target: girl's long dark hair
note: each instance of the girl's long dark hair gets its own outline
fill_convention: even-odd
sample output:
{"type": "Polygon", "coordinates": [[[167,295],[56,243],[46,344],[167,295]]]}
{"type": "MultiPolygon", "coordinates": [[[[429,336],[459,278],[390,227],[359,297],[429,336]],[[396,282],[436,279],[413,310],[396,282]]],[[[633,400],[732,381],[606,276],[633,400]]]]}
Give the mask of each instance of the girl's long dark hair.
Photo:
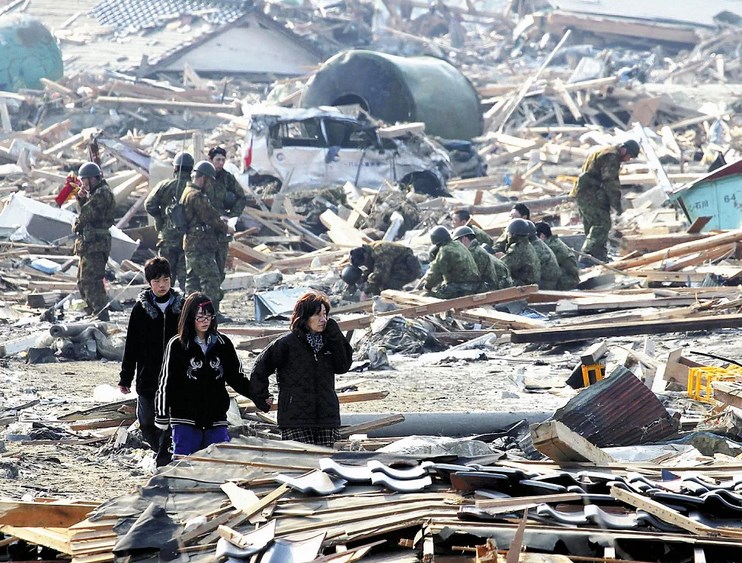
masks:
{"type": "Polygon", "coordinates": [[[328,296],[322,292],[314,291],[310,291],[301,296],[295,304],[290,322],[290,331],[302,330],[306,332],[307,319],[321,311],[321,305],[325,305],[326,314],[329,315],[330,309],[330,304],[328,296]]]}
{"type": "Polygon", "coordinates": [[[181,345],[186,349],[189,343],[196,337],[195,324],[195,318],[199,309],[203,309],[203,312],[211,314],[213,316],[207,332],[211,333],[217,331],[217,320],[215,314],[215,309],[209,297],[202,293],[198,292],[193,292],[187,297],[183,306],[178,325],[178,335],[181,345]]]}

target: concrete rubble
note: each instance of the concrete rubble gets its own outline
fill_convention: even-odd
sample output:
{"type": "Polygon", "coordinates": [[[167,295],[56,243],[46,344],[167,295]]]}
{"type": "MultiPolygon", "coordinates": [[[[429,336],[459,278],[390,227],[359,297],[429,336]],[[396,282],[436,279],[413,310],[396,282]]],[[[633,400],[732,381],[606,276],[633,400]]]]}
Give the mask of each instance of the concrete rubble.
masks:
{"type": "MultiPolygon", "coordinates": [[[[9,560],[68,560],[91,563],[136,559],[303,561],[742,561],[742,414],[742,367],[736,357],[742,319],[742,215],[742,127],[737,108],[742,82],[738,53],[741,16],[733,2],[680,2],[679,15],[667,16],[664,4],[648,2],[618,11],[606,2],[471,2],[349,1],[340,3],[80,1],[77,13],[37,0],[9,2],[0,15],[39,19],[60,44],[66,71],[31,86],[11,79],[0,95],[0,405],[0,473],[8,483],[24,477],[23,447],[64,446],[84,461],[88,454],[141,477],[139,490],[110,490],[95,499],[72,498],[40,485],[37,494],[0,499],[0,551],[9,560]],[[248,362],[286,328],[291,304],[308,287],[331,295],[334,316],[352,340],[355,363],[337,385],[343,418],[342,439],[333,450],[280,441],[273,413],[260,414],[250,400],[235,397],[230,414],[232,442],[209,447],[155,472],[136,429],[135,399],[99,390],[95,406],[46,395],[18,380],[21,372],[49,362],[82,371],[93,362],[119,363],[130,305],[145,285],[141,264],[155,254],[155,230],[142,206],[151,186],[170,175],[172,156],[185,149],[199,156],[221,144],[249,199],[230,247],[225,303],[234,322],[220,326],[248,362]],[[491,237],[501,235],[514,202],[524,203],[575,250],[584,237],[570,189],[590,149],[630,138],[640,141],[642,154],[621,169],[624,208],[610,235],[610,261],[582,269],[578,291],[547,291],[528,285],[448,300],[425,297],[412,286],[365,300],[339,278],[351,248],[372,240],[395,240],[409,246],[426,266],[430,230],[463,206],[491,237]],[[324,91],[344,123],[365,123],[380,143],[433,152],[447,163],[439,191],[392,176],[371,186],[327,175],[305,190],[294,176],[290,190],[244,169],[253,154],[249,108],[283,107],[288,115],[329,115],[306,107],[307,91],[329,64],[361,58],[390,61],[409,72],[399,84],[444,65],[455,87],[440,106],[475,101],[464,139],[436,138],[435,88],[412,88],[414,120],[383,122],[395,103],[373,90],[382,73],[324,91]],[[71,172],[96,157],[116,198],[117,213],[107,277],[111,323],[89,322],[77,291],[71,232],[74,205],[59,196],[71,172]],[[416,412],[413,393],[446,402],[461,396],[456,409],[416,412]],[[240,56],[217,56],[227,46],[240,56]]],[[[319,161],[325,169],[356,138],[348,137],[322,148],[319,161]]]]}

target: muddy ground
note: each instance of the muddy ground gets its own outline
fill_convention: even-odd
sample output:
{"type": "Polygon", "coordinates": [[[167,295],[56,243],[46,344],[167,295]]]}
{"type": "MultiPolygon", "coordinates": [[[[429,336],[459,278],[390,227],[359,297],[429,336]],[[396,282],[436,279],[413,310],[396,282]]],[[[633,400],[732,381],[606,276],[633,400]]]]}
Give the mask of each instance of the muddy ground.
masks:
{"type": "MultiPolygon", "coordinates": [[[[455,354],[444,352],[413,357],[390,356],[393,370],[353,372],[339,376],[339,383],[357,381],[359,391],[388,390],[389,396],[383,400],[342,406],[342,412],[369,412],[385,414],[415,412],[555,411],[575,393],[563,384],[579,360],[579,353],[592,343],[577,343],[566,346],[535,346],[497,341],[492,348],[455,354]]],[[[78,431],[73,435],[49,436],[46,430],[33,440],[5,440],[5,452],[0,453],[0,494],[12,498],[48,497],[102,501],[131,491],[145,483],[152,473],[151,453],[139,448],[112,448],[112,430],[104,431],[78,431]],[[101,440],[86,444],[69,444],[68,440],[82,440],[96,437],[101,440]],[[51,443],[44,441],[44,437],[63,438],[51,443]]],[[[97,361],[26,365],[20,357],[0,359],[0,379],[5,410],[39,399],[39,403],[20,411],[20,421],[36,421],[64,433],[68,427],[56,420],[62,415],[94,406],[93,391],[101,384],[117,385],[119,366],[117,362],[97,361]]],[[[658,360],[666,360],[668,350],[683,347],[686,355],[700,361],[690,350],[700,350],[738,359],[742,332],[731,329],[710,333],[673,334],[650,337],[656,350],[653,354],[658,360]]],[[[251,316],[242,297],[231,296],[232,309],[226,312],[239,322],[245,323],[251,316]]],[[[609,346],[619,357],[621,348],[644,346],[644,337],[607,339],[609,346]]],[[[113,314],[112,322],[125,329],[129,311],[113,314]]],[[[256,356],[240,351],[245,368],[249,370],[256,356]]],[[[12,425],[7,432],[22,435],[27,426],[12,425]]],[[[4,326],[1,333],[6,338],[10,327],[4,326]]],[[[608,371],[613,367],[609,356],[608,371]]]]}

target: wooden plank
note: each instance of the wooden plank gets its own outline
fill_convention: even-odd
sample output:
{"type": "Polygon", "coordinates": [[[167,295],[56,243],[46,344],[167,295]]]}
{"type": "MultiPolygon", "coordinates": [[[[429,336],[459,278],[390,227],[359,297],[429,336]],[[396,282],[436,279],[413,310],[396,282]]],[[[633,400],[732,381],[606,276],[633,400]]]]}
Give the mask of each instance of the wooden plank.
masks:
{"type": "MultiPolygon", "coordinates": [[[[633,507],[644,510],[663,521],[679,527],[693,534],[705,536],[720,535],[726,535],[719,530],[699,523],[660,503],[652,499],[614,486],[610,491],[611,496],[633,507]]],[[[742,531],[738,531],[731,537],[738,537],[742,536],[742,531]]]]}
{"type": "Polygon", "coordinates": [[[228,482],[220,485],[220,487],[229,498],[234,508],[241,511],[246,510],[255,505],[260,500],[253,491],[239,487],[235,482],[228,482]]]}
{"type": "Polygon", "coordinates": [[[103,105],[118,106],[129,106],[140,107],[144,106],[153,107],[176,111],[188,110],[197,112],[218,113],[220,112],[230,114],[241,115],[241,107],[239,103],[225,104],[178,101],[173,101],[161,99],[153,99],[122,97],[99,96],[95,98],[96,103],[103,105]]]}
{"type": "Polygon", "coordinates": [[[610,263],[607,265],[615,269],[624,270],[640,267],[654,262],[658,262],[670,258],[710,249],[742,240],[742,230],[736,230],[723,233],[699,240],[685,243],[678,244],[666,249],[649,253],[637,258],[633,258],[616,261],[610,263]]]}
{"type": "Polygon", "coordinates": [[[371,242],[371,238],[364,234],[350,225],[331,210],[327,208],[320,216],[320,221],[328,230],[327,234],[333,242],[339,246],[348,247],[357,247],[371,242]]]}
{"type": "Polygon", "coordinates": [[[590,461],[597,465],[606,465],[615,461],[611,456],[575,432],[559,421],[549,421],[541,423],[533,424],[529,427],[534,446],[537,450],[556,462],[581,461],[590,461]]]}
{"type": "Polygon", "coordinates": [[[272,263],[275,259],[268,254],[256,250],[245,244],[236,241],[232,241],[229,246],[228,254],[248,264],[261,264],[272,263]]]}
{"type": "Polygon", "coordinates": [[[568,330],[562,327],[526,330],[511,330],[511,341],[515,343],[535,342],[562,343],[604,337],[627,336],[643,334],[662,334],[674,332],[709,330],[724,328],[737,328],[742,322],[742,314],[726,315],[702,316],[678,320],[665,320],[592,325],[586,325],[578,327],[572,327],[568,330]]]}
{"type": "MultiPolygon", "coordinates": [[[[338,394],[338,399],[341,404],[346,404],[376,400],[380,400],[386,398],[389,393],[388,389],[381,391],[364,391],[341,393],[338,394]]],[[[250,401],[250,404],[241,405],[240,407],[243,413],[254,413],[259,411],[250,401]]],[[[274,403],[271,407],[270,411],[277,411],[278,407],[277,403],[274,403]]]]}
{"type": "Polygon", "coordinates": [[[552,494],[515,497],[513,498],[475,500],[475,506],[479,509],[489,511],[490,509],[507,508],[511,510],[516,510],[521,509],[522,505],[532,505],[537,506],[538,504],[547,503],[552,504],[577,501],[581,499],[580,493],[558,493],[552,494]]]}
{"type": "Polygon", "coordinates": [[[406,421],[405,418],[402,414],[396,414],[366,422],[341,428],[341,438],[347,438],[355,434],[365,434],[373,430],[386,427],[406,421]]]}
{"type": "Polygon", "coordinates": [[[30,502],[6,500],[0,500],[0,525],[5,525],[21,527],[40,527],[67,528],[86,519],[88,513],[98,507],[97,503],[77,504],[63,501],[45,502],[30,502]]]}
{"type": "Polygon", "coordinates": [[[656,235],[648,234],[650,233],[636,235],[626,234],[621,239],[621,250],[622,254],[628,254],[634,252],[638,252],[644,254],[661,250],[680,244],[700,240],[714,235],[711,233],[675,233],[656,235]]]}
{"type": "Polygon", "coordinates": [[[714,381],[712,384],[715,399],[727,405],[737,408],[742,408],[742,388],[738,385],[723,381],[714,381]]]}
{"type": "Polygon", "coordinates": [[[68,555],[72,555],[69,538],[66,534],[66,529],[60,528],[26,527],[0,526],[0,531],[6,535],[15,537],[37,545],[45,546],[68,555]]]}

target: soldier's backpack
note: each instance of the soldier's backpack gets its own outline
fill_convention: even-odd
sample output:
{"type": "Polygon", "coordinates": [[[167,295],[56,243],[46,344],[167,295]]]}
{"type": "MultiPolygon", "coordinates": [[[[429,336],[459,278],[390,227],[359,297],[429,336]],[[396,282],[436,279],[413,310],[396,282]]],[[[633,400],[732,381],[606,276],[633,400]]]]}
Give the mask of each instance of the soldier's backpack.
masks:
{"type": "Polygon", "coordinates": [[[165,208],[165,215],[171,227],[180,234],[185,234],[187,230],[187,221],[185,211],[185,207],[180,202],[186,183],[185,181],[183,187],[181,187],[181,179],[179,178],[176,188],[176,196],[173,203],[165,208]]]}

